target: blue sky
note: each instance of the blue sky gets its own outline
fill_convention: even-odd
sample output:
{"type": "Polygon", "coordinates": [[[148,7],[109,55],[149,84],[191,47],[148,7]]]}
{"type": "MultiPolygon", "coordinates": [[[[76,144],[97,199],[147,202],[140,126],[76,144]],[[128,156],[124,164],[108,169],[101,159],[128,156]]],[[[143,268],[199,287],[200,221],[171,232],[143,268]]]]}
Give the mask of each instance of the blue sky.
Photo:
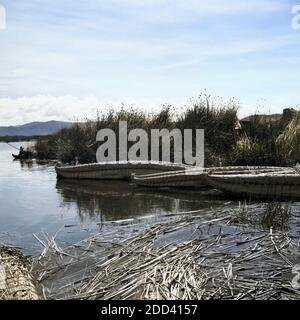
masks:
{"type": "Polygon", "coordinates": [[[105,110],[108,104],[118,106],[122,103],[142,105],[148,110],[158,109],[161,103],[172,103],[179,111],[191,97],[196,97],[205,90],[210,94],[225,98],[236,97],[241,103],[240,116],[256,112],[280,112],[284,107],[297,106],[300,102],[300,30],[292,30],[292,5],[300,4],[300,0],[184,0],[95,0],[75,1],[59,0],[0,0],[6,10],[7,28],[0,31],[0,125],[20,124],[28,121],[57,119],[71,120],[94,116],[96,108],[105,110]]]}

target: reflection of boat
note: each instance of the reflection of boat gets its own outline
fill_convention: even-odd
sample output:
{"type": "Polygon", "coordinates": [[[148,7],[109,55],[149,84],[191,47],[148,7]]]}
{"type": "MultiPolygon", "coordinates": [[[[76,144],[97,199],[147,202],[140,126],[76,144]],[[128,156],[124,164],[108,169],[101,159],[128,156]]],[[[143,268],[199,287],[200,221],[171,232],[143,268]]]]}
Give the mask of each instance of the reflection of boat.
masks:
{"type": "Polygon", "coordinates": [[[127,161],[121,162],[106,162],[98,163],[86,164],[71,166],[57,166],[55,167],[58,178],[79,179],[110,179],[114,180],[125,179],[123,180],[129,179],[133,173],[140,174],[147,174],[170,171],[182,170],[188,167],[184,165],[165,162],[151,161],[127,161]]]}
{"type": "Polygon", "coordinates": [[[104,181],[92,180],[84,179],[86,180],[70,179],[58,179],[56,185],[56,187],[59,193],[69,194],[78,197],[85,194],[97,197],[110,195],[111,196],[118,196],[120,197],[129,195],[133,193],[134,189],[133,185],[128,183],[124,181],[104,181]]]}
{"type": "Polygon", "coordinates": [[[118,198],[122,197],[126,197],[134,195],[136,197],[148,197],[160,199],[163,198],[173,199],[183,201],[192,201],[202,199],[224,199],[224,194],[217,190],[190,189],[168,188],[164,189],[148,188],[137,187],[136,185],[125,181],[116,181],[112,180],[110,181],[92,180],[84,179],[86,180],[68,179],[58,179],[56,185],[56,187],[59,193],[63,195],[69,194],[73,197],[79,198],[84,195],[97,198],[110,196],[118,198]]]}
{"type": "Polygon", "coordinates": [[[73,204],[77,206],[79,216],[83,221],[88,217],[93,217],[97,215],[102,215],[108,220],[122,219],[130,217],[134,217],[143,216],[151,214],[158,214],[198,210],[202,208],[210,208],[213,206],[223,204],[224,194],[215,190],[209,190],[210,193],[197,190],[164,190],[144,188],[139,188],[132,184],[122,181],[81,180],[71,179],[57,179],[56,189],[62,200],[62,205],[67,206],[73,204]]]}
{"type": "Polygon", "coordinates": [[[159,207],[162,212],[172,212],[176,205],[176,200],[173,198],[164,197],[160,195],[155,196],[149,193],[137,190],[134,186],[124,181],[108,181],[86,180],[76,180],[62,179],[57,181],[56,187],[61,197],[62,205],[76,204],[79,216],[84,221],[87,217],[91,218],[95,216],[100,215],[107,220],[112,220],[128,218],[147,215],[154,213],[159,207]]]}
{"type": "Polygon", "coordinates": [[[207,178],[208,182],[214,187],[227,193],[237,196],[241,196],[249,198],[266,198],[275,200],[278,199],[287,199],[296,198],[300,199],[300,174],[293,172],[291,168],[290,170],[281,172],[271,173],[249,174],[219,175],[208,175],[207,178]]]}
{"type": "Polygon", "coordinates": [[[285,171],[289,168],[275,167],[250,167],[246,166],[244,167],[216,167],[203,169],[195,168],[187,168],[189,169],[173,172],[167,172],[145,175],[139,175],[133,174],[132,179],[133,182],[140,186],[149,187],[211,187],[206,178],[207,174],[223,175],[236,174],[253,174],[285,171]]]}

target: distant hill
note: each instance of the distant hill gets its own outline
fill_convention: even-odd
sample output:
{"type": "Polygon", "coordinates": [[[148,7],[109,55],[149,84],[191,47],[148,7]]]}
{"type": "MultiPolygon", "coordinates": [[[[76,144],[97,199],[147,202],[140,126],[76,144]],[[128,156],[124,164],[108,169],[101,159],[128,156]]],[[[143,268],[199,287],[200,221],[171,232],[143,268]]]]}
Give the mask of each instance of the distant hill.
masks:
{"type": "Polygon", "coordinates": [[[271,123],[275,124],[280,122],[285,125],[287,125],[295,115],[297,112],[295,109],[291,108],[288,108],[284,109],[282,114],[257,114],[249,116],[238,121],[243,125],[248,125],[255,122],[263,124],[267,123],[271,123]]]}
{"type": "Polygon", "coordinates": [[[19,136],[27,137],[36,136],[44,136],[51,135],[56,133],[62,129],[71,127],[71,126],[75,124],[70,122],[52,121],[47,121],[49,122],[33,122],[18,126],[0,127],[0,137],[19,136]]]}

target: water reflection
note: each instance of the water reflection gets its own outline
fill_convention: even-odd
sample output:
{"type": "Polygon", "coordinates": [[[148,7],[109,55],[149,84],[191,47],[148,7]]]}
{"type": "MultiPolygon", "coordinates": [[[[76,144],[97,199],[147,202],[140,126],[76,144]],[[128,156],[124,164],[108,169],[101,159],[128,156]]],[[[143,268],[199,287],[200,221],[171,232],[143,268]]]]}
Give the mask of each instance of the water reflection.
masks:
{"type": "Polygon", "coordinates": [[[81,220],[89,219],[93,219],[97,216],[102,216],[102,219],[107,220],[125,219],[148,215],[154,215],[173,213],[185,211],[197,210],[201,208],[211,206],[212,203],[201,198],[196,194],[191,194],[191,192],[173,193],[163,192],[159,190],[153,190],[141,189],[127,182],[119,181],[104,181],[82,180],[58,180],[56,186],[57,190],[60,195],[63,206],[69,206],[75,203],[77,207],[78,214],[81,220]]]}
{"type": "Polygon", "coordinates": [[[158,214],[162,212],[170,212],[179,210],[180,202],[173,198],[163,197],[149,193],[139,191],[129,183],[117,181],[85,181],[61,180],[57,182],[56,187],[62,198],[62,203],[67,206],[72,203],[76,203],[79,217],[83,221],[87,218],[92,218],[96,215],[102,215],[104,220],[116,220],[136,217],[149,214],[158,214]]]}
{"type": "MultiPolygon", "coordinates": [[[[191,191],[183,191],[169,192],[158,190],[151,190],[138,188],[128,182],[114,181],[57,180],[53,165],[31,161],[12,161],[12,147],[0,142],[0,243],[19,246],[27,249],[27,253],[38,253],[41,249],[33,234],[43,236],[44,232],[51,236],[59,232],[58,239],[64,243],[75,243],[96,233],[107,239],[130,236],[131,232],[138,232],[156,223],[171,219],[170,215],[180,212],[198,210],[202,208],[209,208],[215,205],[224,205],[224,201],[211,201],[191,191]],[[134,219],[128,226],[126,222],[118,223],[112,223],[112,221],[134,219]]],[[[17,148],[27,145],[18,143],[13,145],[17,148]]]]}
{"type": "Polygon", "coordinates": [[[34,161],[32,160],[12,160],[15,162],[19,162],[21,167],[21,169],[31,169],[38,164],[34,161]]]}
{"type": "MultiPolygon", "coordinates": [[[[69,243],[73,243],[99,232],[99,224],[104,226],[101,230],[101,235],[105,234],[112,238],[118,236],[123,235],[118,223],[112,223],[108,221],[133,219],[138,231],[149,226],[155,222],[171,219],[170,215],[178,213],[203,209],[200,214],[206,214],[208,219],[229,210],[235,210],[240,207],[238,201],[230,201],[222,195],[214,193],[202,193],[196,190],[165,190],[141,188],[127,182],[117,181],[57,180],[53,165],[31,161],[12,161],[10,146],[0,143],[0,242],[20,246],[31,249],[38,245],[32,234],[44,231],[51,235],[55,234],[60,230],[59,239],[69,243]],[[100,224],[105,221],[109,222],[100,224]]],[[[299,237],[300,231],[300,203],[292,203],[292,215],[289,220],[290,224],[289,232],[294,236],[299,237]]],[[[259,208],[264,203],[253,203],[253,208],[250,213],[260,214],[259,208]]]]}

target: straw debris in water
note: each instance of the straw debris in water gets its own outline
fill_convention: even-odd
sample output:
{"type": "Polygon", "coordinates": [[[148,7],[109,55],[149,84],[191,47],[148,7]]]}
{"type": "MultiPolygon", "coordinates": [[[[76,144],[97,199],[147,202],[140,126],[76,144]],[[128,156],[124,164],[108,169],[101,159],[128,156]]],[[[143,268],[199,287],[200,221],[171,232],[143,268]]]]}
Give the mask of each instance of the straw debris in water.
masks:
{"type": "Polygon", "coordinates": [[[206,221],[200,216],[185,217],[153,228],[121,243],[103,242],[94,238],[63,250],[54,245],[48,246],[41,257],[34,262],[34,270],[43,286],[45,298],[52,299],[68,298],[77,299],[235,299],[300,299],[300,292],[292,287],[292,269],[295,264],[293,252],[297,251],[299,246],[289,238],[287,234],[280,232],[251,230],[229,224],[230,216],[206,221]]]}

